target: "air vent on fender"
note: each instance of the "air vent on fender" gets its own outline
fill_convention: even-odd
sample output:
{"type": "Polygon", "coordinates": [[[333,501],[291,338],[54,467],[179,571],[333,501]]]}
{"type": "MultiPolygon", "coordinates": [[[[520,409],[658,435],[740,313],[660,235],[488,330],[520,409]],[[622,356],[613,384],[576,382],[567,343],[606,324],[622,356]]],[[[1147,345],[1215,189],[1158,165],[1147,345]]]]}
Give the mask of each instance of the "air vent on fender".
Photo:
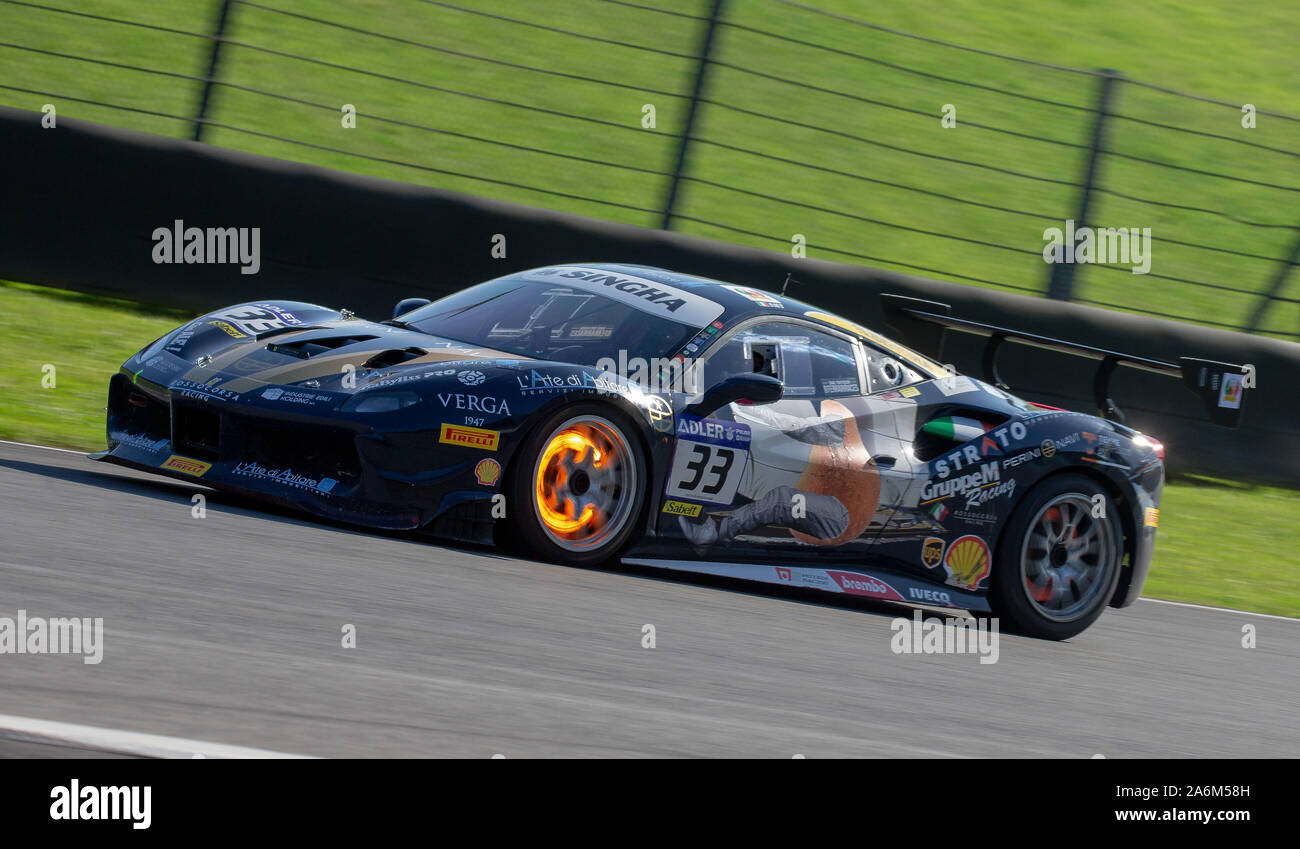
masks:
{"type": "Polygon", "coordinates": [[[926,421],[917,432],[913,448],[915,456],[922,461],[927,461],[973,439],[980,437],[1008,420],[1009,416],[982,410],[962,409],[951,408],[940,412],[926,421]]]}
{"type": "Polygon", "coordinates": [[[416,347],[409,347],[404,349],[392,349],[384,351],[372,357],[362,365],[367,369],[379,369],[397,365],[429,354],[427,350],[416,347]]]}
{"type": "Polygon", "coordinates": [[[342,347],[356,343],[369,341],[380,337],[374,335],[345,335],[339,336],[320,338],[283,344],[267,344],[266,349],[271,352],[285,354],[305,359],[332,351],[342,347]]]}

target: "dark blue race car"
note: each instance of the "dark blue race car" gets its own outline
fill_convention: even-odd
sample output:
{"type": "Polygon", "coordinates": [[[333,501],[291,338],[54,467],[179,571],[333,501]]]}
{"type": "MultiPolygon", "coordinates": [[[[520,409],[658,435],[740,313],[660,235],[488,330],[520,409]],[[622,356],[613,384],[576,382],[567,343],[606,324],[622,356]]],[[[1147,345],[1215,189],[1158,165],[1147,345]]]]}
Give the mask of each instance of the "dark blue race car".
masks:
{"type": "MultiPolygon", "coordinates": [[[[509,275],[431,302],[415,298],[399,304],[392,320],[376,323],[312,304],[276,301],[238,305],[194,319],[138,352],[110,380],[106,450],[95,457],[277,502],[338,520],[379,528],[421,530],[450,539],[520,546],[538,557],[576,565],[611,560],[930,606],[997,612],[1012,629],[1058,640],[1081,632],[1109,605],[1122,608],[1138,598],[1150,560],[1164,473],[1162,445],[1119,422],[1099,380],[1100,417],[1027,403],[996,384],[949,372],[932,359],[848,320],[771,292],[641,266],[588,264],[546,267],[509,275]]],[[[1233,425],[1241,403],[1240,367],[1207,361],[1157,362],[953,318],[943,304],[884,296],[891,324],[905,337],[934,342],[946,328],[989,335],[994,348],[1006,339],[1098,358],[1107,377],[1116,364],[1181,374],[1219,422],[1233,425]]]]}

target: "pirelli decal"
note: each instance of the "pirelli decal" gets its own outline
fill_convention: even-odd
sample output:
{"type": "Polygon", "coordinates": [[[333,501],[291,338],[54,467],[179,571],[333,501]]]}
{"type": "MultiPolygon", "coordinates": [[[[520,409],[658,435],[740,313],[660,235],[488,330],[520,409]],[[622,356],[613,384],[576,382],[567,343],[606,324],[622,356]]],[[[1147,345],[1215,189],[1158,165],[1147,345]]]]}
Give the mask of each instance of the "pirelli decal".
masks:
{"type": "Polygon", "coordinates": [[[196,477],[201,477],[211,468],[212,464],[191,458],[173,454],[162,464],[162,468],[179,472],[196,477]]]}
{"type": "Polygon", "coordinates": [[[499,431],[445,423],[441,425],[439,442],[492,451],[496,451],[499,445],[500,435],[499,431]]]}

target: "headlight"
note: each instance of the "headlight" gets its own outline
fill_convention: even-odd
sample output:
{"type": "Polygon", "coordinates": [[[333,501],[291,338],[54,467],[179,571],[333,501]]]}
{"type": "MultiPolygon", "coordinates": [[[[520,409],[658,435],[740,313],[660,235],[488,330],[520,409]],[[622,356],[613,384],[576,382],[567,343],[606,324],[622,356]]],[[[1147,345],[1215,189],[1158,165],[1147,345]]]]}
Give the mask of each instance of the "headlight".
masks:
{"type": "Polygon", "coordinates": [[[421,400],[420,396],[412,392],[391,392],[387,393],[368,393],[352,398],[341,408],[345,412],[368,413],[378,413],[395,411],[417,403],[421,400]]]}

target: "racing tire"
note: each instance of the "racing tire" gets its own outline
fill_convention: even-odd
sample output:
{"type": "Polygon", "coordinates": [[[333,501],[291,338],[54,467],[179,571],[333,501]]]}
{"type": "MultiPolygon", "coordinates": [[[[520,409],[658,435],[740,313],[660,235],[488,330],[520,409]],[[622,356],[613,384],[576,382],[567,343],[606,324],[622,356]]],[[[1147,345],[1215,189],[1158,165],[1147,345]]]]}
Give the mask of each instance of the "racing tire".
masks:
{"type": "Polygon", "coordinates": [[[1064,473],[1049,477],[1028,493],[1011,518],[999,543],[996,566],[990,579],[989,603],[1007,630],[1044,639],[1063,640],[1075,636],[1091,625],[1101,614],[1112,597],[1119,578],[1123,553],[1123,535],[1118,509],[1104,488],[1090,478],[1078,474],[1064,473]]]}
{"type": "Polygon", "coordinates": [[[644,452],[636,431],[626,416],[608,405],[585,402],[562,408],[533,430],[521,446],[506,487],[508,518],[506,527],[529,552],[545,560],[574,565],[596,565],[616,558],[639,530],[645,508],[648,471],[644,452]]]}

